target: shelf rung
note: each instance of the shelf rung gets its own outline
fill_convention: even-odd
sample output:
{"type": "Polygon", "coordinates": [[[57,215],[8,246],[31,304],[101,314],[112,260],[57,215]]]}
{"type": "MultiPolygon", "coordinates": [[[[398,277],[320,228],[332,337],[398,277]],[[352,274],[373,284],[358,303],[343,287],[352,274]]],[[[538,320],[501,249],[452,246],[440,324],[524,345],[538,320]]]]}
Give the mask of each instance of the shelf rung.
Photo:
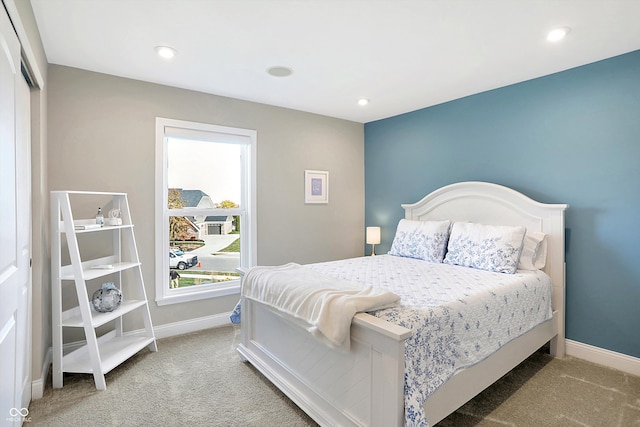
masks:
{"type": "MultiPolygon", "coordinates": [[[[154,342],[155,338],[138,335],[127,335],[123,336],[110,336],[106,340],[99,339],[99,351],[101,363],[101,372],[105,374],[150,344],[154,342]]],[[[87,345],[83,346],[64,356],[63,357],[63,372],[84,373],[93,373],[93,371],[87,345]]]]}
{"type": "MultiPolygon", "coordinates": [[[[125,300],[118,308],[111,312],[107,312],[103,313],[91,310],[92,318],[92,327],[96,328],[147,304],[145,300],[125,300]]],[[[62,315],[62,327],[83,327],[84,325],[79,306],[65,311],[62,315]]]]}
{"type": "MultiPolygon", "coordinates": [[[[107,226],[103,226],[98,228],[84,229],[75,229],[74,232],[76,234],[80,234],[97,232],[106,231],[111,231],[117,229],[122,229],[133,228],[133,225],[125,224],[127,225],[107,226]]],[[[61,233],[65,233],[65,229],[61,229],[61,233]]]]}
{"type": "MultiPolygon", "coordinates": [[[[83,269],[84,280],[90,280],[105,276],[114,273],[122,271],[136,267],[142,264],[138,262],[121,262],[119,263],[112,263],[113,268],[107,268],[103,269],[97,268],[91,268],[91,266],[88,266],[83,269]]],[[[65,266],[62,268],[66,270],[64,275],[60,275],[62,280],[74,280],[75,276],[71,273],[65,273],[70,270],[70,266],[65,266]]]]}

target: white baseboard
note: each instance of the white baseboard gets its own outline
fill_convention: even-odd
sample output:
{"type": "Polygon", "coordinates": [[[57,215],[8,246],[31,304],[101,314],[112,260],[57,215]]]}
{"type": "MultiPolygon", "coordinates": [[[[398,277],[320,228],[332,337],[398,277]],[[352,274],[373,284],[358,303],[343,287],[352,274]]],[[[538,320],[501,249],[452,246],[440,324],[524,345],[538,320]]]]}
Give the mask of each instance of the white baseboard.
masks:
{"type": "Polygon", "coordinates": [[[154,326],[154,332],[157,339],[180,335],[206,329],[227,325],[231,323],[229,317],[231,312],[226,313],[203,317],[189,320],[166,324],[158,326],[154,326]]]}
{"type": "Polygon", "coordinates": [[[49,369],[51,365],[52,361],[52,348],[50,347],[45,355],[41,371],[41,376],[36,379],[32,379],[31,390],[31,396],[32,400],[39,399],[43,397],[46,384],[48,376],[49,369]]]}
{"type": "Polygon", "coordinates": [[[594,363],[616,369],[633,375],[640,376],[640,358],[626,355],[575,341],[566,339],[566,354],[578,358],[594,363]]]}

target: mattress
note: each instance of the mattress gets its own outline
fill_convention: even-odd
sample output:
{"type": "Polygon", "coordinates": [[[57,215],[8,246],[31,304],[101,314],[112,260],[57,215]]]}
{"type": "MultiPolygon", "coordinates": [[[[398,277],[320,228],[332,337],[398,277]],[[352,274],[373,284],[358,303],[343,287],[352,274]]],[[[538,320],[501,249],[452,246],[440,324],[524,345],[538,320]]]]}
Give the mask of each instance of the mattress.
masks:
{"type": "Polygon", "coordinates": [[[400,306],[374,311],[369,314],[412,330],[413,334],[405,343],[405,414],[407,426],[423,426],[428,424],[422,409],[427,397],[459,370],[478,363],[504,345],[552,317],[551,295],[552,287],[550,278],[542,271],[518,271],[514,274],[498,273],[389,255],[379,255],[306,265],[312,269],[336,278],[378,287],[391,291],[401,297],[400,306]]]}

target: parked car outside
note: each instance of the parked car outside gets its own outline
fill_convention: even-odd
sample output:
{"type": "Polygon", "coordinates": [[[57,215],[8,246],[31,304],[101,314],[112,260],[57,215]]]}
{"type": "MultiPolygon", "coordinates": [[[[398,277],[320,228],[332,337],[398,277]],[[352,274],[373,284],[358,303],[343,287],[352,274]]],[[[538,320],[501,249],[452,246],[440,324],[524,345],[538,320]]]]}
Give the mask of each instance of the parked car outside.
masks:
{"type": "Polygon", "coordinates": [[[198,261],[197,256],[193,256],[186,254],[180,250],[169,250],[169,264],[170,268],[176,268],[180,270],[184,270],[193,266],[197,265],[198,261]]]}

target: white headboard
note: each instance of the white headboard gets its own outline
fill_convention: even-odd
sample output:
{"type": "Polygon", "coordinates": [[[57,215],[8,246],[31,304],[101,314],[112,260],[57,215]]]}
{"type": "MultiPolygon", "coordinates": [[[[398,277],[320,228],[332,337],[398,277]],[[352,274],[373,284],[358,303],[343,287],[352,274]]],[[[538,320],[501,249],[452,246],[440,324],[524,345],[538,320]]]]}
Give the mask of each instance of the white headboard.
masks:
{"type": "Polygon", "coordinates": [[[473,222],[496,225],[525,226],[528,231],[540,231],[546,233],[548,249],[545,271],[551,278],[554,286],[553,301],[554,310],[560,310],[562,339],[564,339],[565,262],[564,211],[568,208],[568,204],[546,204],[538,202],[510,188],[495,184],[482,182],[462,182],[443,187],[429,194],[414,204],[401,204],[405,211],[405,218],[416,220],[445,220],[473,222]]]}

